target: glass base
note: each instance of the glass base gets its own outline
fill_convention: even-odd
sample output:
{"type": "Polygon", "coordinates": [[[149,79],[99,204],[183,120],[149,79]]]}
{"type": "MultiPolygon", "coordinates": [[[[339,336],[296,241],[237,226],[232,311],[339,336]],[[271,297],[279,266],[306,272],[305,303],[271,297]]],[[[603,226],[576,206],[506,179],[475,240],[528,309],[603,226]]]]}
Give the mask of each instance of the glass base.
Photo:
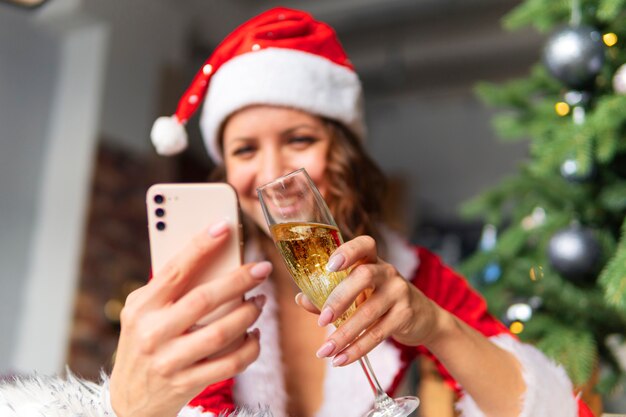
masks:
{"type": "Polygon", "coordinates": [[[363,417],[408,417],[418,408],[420,401],[417,397],[411,396],[406,396],[393,399],[391,402],[384,404],[376,404],[376,407],[364,415],[363,417]]]}

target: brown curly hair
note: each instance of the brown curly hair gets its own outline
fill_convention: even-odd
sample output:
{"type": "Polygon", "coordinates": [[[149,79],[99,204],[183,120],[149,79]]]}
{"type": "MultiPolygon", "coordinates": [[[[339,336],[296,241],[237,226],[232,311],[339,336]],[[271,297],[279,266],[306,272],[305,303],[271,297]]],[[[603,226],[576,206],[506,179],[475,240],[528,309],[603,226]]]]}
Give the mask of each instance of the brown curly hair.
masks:
{"type": "MultiPolygon", "coordinates": [[[[379,243],[379,249],[384,251],[379,227],[383,219],[383,203],[386,196],[387,180],[383,172],[368,154],[363,146],[362,141],[340,123],[333,120],[322,118],[331,139],[328,155],[327,173],[328,193],[326,201],[345,240],[349,240],[361,235],[370,235],[379,243]]],[[[209,177],[210,181],[226,181],[224,164],[220,164],[213,171],[209,177]]]]}
{"type": "Polygon", "coordinates": [[[361,141],[340,123],[330,120],[325,120],[331,139],[331,143],[328,156],[327,173],[328,192],[327,203],[345,239],[348,240],[360,235],[369,235],[380,241],[380,232],[378,227],[382,220],[382,207],[386,192],[387,181],[382,171],[366,152],[361,141]]]}

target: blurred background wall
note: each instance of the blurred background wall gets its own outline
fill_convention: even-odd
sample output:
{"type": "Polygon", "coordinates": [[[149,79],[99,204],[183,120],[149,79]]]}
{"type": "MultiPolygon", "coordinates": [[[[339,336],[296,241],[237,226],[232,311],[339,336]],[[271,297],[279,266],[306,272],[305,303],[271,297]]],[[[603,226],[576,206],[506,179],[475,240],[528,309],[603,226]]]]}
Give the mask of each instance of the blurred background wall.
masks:
{"type": "MultiPolygon", "coordinates": [[[[48,373],[60,371],[66,362],[81,375],[96,378],[100,366],[109,367],[117,335],[116,315],[126,294],[145,280],[148,273],[147,230],[142,197],[148,185],[156,181],[203,181],[210,167],[193,119],[190,126],[192,149],[181,156],[168,160],[155,156],[148,139],[151,124],[158,115],[174,113],[177,99],[214,46],[240,22],[277,3],[273,1],[235,0],[52,0],[31,11],[0,2],[0,374],[33,371],[48,373]]],[[[481,225],[466,224],[458,215],[458,204],[513,172],[526,153],[526,144],[499,144],[489,126],[490,112],[477,102],[472,89],[478,80],[497,81],[523,75],[539,57],[542,40],[534,31],[507,33],[500,28],[499,18],[519,2],[511,0],[286,0],[281,5],[305,9],[335,27],[364,82],[369,135],[367,146],[392,180],[395,207],[400,211],[396,222],[411,239],[438,249],[453,264],[474,241],[481,225]]]]}

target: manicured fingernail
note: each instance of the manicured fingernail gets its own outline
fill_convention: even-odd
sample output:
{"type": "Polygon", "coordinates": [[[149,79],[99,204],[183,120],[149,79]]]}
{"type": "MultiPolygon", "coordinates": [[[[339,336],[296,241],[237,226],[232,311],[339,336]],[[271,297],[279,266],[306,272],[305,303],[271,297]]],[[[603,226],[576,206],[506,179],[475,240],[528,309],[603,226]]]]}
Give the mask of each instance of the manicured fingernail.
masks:
{"type": "Polygon", "coordinates": [[[267,277],[271,272],[273,268],[273,267],[271,263],[267,261],[262,261],[264,262],[260,262],[253,266],[250,270],[250,274],[251,274],[253,278],[260,279],[267,277]]]}
{"type": "Polygon", "coordinates": [[[329,272],[337,272],[343,264],[345,261],[345,257],[341,254],[336,254],[331,256],[326,266],[326,270],[329,272]]]}
{"type": "Polygon", "coordinates": [[[295,303],[300,306],[302,305],[301,303],[301,299],[303,294],[301,293],[297,293],[295,297],[295,303]]]}
{"type": "Polygon", "coordinates": [[[322,358],[330,356],[334,350],[335,350],[336,346],[333,341],[328,341],[320,347],[320,348],[316,353],[317,358],[322,358]]]}
{"type": "Polygon", "coordinates": [[[216,238],[224,234],[229,228],[228,222],[224,220],[216,223],[212,225],[209,229],[209,233],[212,237],[216,238]]]}
{"type": "Polygon", "coordinates": [[[266,296],[261,294],[255,297],[254,297],[253,301],[257,307],[258,309],[262,309],[266,302],[266,296]]]}
{"type": "Polygon", "coordinates": [[[327,325],[333,321],[334,315],[333,311],[328,307],[325,307],[318,318],[318,325],[322,327],[327,325]]]}
{"type": "Polygon", "coordinates": [[[348,359],[348,357],[347,355],[342,353],[342,354],[337,355],[332,361],[332,365],[335,367],[341,366],[342,365],[346,363],[348,359]]]}

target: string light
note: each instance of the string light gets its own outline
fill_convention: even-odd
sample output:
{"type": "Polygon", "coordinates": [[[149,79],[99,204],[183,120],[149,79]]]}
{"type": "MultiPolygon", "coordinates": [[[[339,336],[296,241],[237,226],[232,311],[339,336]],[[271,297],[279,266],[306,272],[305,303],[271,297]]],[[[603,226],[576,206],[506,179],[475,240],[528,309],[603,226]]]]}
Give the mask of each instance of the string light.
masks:
{"type": "Polygon", "coordinates": [[[522,322],[518,321],[514,321],[509,327],[509,330],[514,334],[520,334],[524,329],[524,325],[522,322]]]}
{"type": "Polygon", "coordinates": [[[613,46],[618,42],[618,38],[616,34],[611,32],[603,35],[603,41],[608,47],[612,47],[613,46]]]}
{"type": "Polygon", "coordinates": [[[530,270],[530,279],[533,281],[537,281],[543,278],[544,274],[543,272],[543,268],[540,266],[536,266],[538,267],[532,267],[530,270]]]}
{"type": "Polygon", "coordinates": [[[570,107],[567,103],[563,102],[557,102],[555,105],[555,109],[556,113],[560,116],[566,116],[570,111],[570,107]]]}

